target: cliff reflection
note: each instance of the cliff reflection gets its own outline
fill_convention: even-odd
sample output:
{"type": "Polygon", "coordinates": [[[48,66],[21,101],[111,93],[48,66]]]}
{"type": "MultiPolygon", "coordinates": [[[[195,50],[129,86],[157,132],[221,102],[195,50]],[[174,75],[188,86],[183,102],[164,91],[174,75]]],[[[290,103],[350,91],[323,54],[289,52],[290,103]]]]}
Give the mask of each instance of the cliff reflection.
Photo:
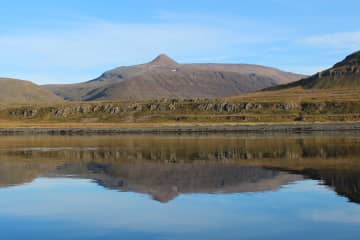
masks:
{"type": "Polygon", "coordinates": [[[234,193],[275,190],[283,185],[306,178],[315,179],[332,188],[339,194],[346,196],[352,201],[360,203],[360,137],[243,137],[231,136],[183,137],[138,136],[104,137],[43,137],[0,137],[0,186],[4,187],[29,182],[39,177],[71,177],[92,179],[103,187],[124,191],[131,191],[149,194],[158,201],[167,202],[180,194],[193,193],[234,193]]]}

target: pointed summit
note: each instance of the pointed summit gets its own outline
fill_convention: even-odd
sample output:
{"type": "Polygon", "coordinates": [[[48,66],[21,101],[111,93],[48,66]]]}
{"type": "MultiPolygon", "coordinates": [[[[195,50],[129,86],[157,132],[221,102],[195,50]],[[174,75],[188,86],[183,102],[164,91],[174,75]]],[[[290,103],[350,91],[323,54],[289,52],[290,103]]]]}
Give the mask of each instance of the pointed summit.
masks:
{"type": "Polygon", "coordinates": [[[164,54],[160,54],[160,55],[156,57],[153,61],[149,62],[152,64],[161,65],[174,65],[178,64],[178,63],[166,55],[164,54]]]}

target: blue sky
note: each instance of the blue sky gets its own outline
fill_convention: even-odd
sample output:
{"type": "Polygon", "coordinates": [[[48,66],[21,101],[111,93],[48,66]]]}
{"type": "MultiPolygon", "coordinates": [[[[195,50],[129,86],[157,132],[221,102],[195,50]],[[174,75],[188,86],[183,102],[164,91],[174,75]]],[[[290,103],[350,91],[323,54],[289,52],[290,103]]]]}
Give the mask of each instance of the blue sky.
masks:
{"type": "Polygon", "coordinates": [[[151,0],[66,0],[59,1],[50,0],[0,0],[0,77],[12,77],[31,80],[39,84],[80,82],[95,78],[106,70],[123,65],[130,65],[149,61],[160,53],[165,53],[180,62],[189,63],[194,62],[249,63],[267,65],[294,72],[310,74],[330,66],[350,53],[360,49],[360,1],[356,0],[305,0],[301,1],[279,0],[225,0],[221,1],[209,0],[183,0],[179,1],[151,0]]]}

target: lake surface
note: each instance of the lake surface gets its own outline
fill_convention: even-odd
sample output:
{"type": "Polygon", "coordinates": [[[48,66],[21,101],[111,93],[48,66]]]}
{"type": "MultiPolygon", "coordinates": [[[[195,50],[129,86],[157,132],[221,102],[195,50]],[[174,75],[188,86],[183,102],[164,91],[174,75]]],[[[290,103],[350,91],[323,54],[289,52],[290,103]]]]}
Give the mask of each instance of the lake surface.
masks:
{"type": "Polygon", "coordinates": [[[0,225],[1,239],[198,239],[360,239],[360,136],[252,136],[220,135],[198,136],[133,136],[52,137],[48,136],[16,137],[0,137],[0,225]]]}

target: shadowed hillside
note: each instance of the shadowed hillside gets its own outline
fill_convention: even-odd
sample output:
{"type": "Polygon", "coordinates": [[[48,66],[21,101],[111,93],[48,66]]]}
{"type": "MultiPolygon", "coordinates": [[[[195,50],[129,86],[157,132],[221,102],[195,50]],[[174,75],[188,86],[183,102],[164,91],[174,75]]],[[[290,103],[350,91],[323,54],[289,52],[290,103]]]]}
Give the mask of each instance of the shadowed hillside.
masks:
{"type": "Polygon", "coordinates": [[[168,98],[208,98],[232,96],[255,91],[265,88],[298,80],[304,76],[285,72],[272,68],[254,65],[238,64],[179,64],[165,55],[160,55],[149,63],[126,67],[120,67],[106,72],[98,78],[84,83],[65,85],[50,85],[44,86],[66,100],[77,101],[112,100],[116,99],[137,100],[168,98]]]}
{"type": "Polygon", "coordinates": [[[348,56],[342,61],[336,64],[331,68],[299,81],[284,85],[272,88],[274,90],[284,89],[296,87],[301,87],[305,89],[322,89],[355,88],[360,88],[360,50],[348,56]]]}

